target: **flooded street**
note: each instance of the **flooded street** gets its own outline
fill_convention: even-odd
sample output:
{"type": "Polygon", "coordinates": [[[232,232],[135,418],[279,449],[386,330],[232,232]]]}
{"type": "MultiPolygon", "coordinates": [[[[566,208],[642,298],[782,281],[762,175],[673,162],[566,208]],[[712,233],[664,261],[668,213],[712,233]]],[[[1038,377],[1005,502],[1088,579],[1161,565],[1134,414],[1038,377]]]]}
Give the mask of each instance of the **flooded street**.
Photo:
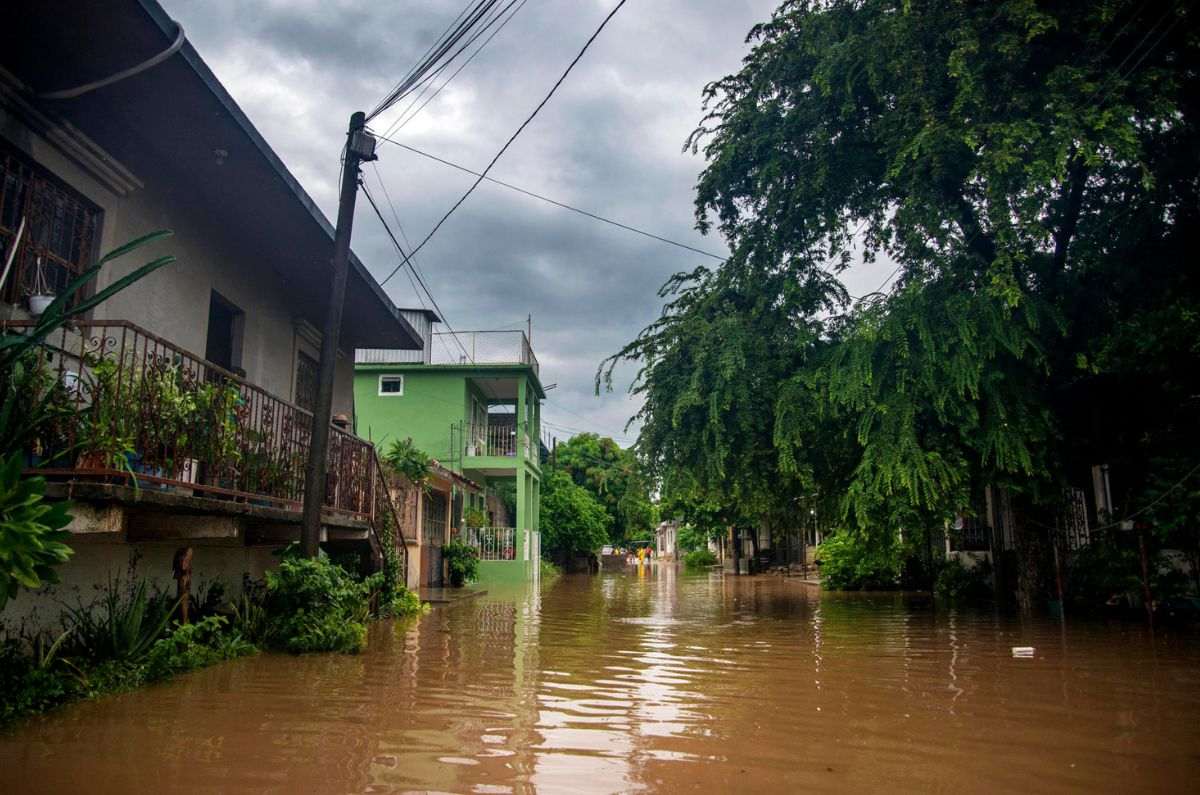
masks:
{"type": "Polygon", "coordinates": [[[795,791],[1186,791],[1200,777],[1200,637],[1196,631],[1149,634],[1133,624],[1022,622],[985,612],[935,610],[926,597],[820,594],[796,581],[689,576],[664,568],[643,573],[563,577],[535,593],[496,593],[435,611],[407,625],[375,624],[367,653],[356,657],[262,655],[204,670],[156,687],[67,708],[0,734],[0,792],[181,792],[213,791],[378,792],[425,790],[460,792],[795,791]],[[1011,646],[1036,646],[1035,659],[1013,659],[1011,646]]]}

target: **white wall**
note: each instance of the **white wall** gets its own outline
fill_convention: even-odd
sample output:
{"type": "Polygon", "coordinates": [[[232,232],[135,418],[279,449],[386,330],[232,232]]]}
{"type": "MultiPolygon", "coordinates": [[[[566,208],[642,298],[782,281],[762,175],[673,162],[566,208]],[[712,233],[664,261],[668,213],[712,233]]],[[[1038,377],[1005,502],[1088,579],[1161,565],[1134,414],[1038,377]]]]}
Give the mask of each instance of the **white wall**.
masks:
{"type": "MultiPolygon", "coordinates": [[[[241,365],[251,382],[288,401],[294,400],[295,363],[301,342],[287,297],[288,283],[266,264],[244,257],[228,232],[207,213],[204,206],[188,202],[187,185],[168,184],[151,174],[135,175],[146,185],[122,197],[104,181],[68,157],[0,105],[0,135],[104,210],[99,252],[102,253],[155,230],[171,229],[174,236],[136,251],[102,273],[96,284],[99,290],[144,263],[162,254],[174,254],[178,261],[148,277],[94,310],[94,319],[119,319],[131,321],[201,357],[205,354],[210,294],[214,289],[245,313],[241,365]]],[[[335,388],[334,411],[344,413],[352,412],[352,357],[339,357],[335,388]]]]}

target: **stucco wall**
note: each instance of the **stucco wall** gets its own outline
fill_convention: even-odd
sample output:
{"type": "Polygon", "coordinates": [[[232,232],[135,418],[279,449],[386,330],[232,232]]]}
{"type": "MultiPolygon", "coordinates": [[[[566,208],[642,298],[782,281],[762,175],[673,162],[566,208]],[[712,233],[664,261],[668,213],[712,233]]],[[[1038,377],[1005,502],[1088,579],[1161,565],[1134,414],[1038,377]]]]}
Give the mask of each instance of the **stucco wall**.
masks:
{"type": "MultiPolygon", "coordinates": [[[[205,354],[210,298],[214,290],[245,313],[240,362],[250,381],[289,401],[294,399],[296,353],[303,343],[289,306],[287,281],[265,263],[246,259],[239,251],[234,235],[191,199],[186,185],[170,184],[142,172],[136,175],[146,186],[121,197],[87,170],[24,125],[0,105],[0,135],[104,210],[99,250],[100,254],[154,230],[171,229],[174,236],[139,250],[107,268],[96,281],[98,290],[162,253],[176,255],[177,262],[153,274],[106,302],[93,312],[93,318],[128,320],[200,356],[205,354]]],[[[352,413],[352,357],[340,356],[335,381],[335,412],[352,413]]]]}
{"type": "MultiPolygon", "coordinates": [[[[150,586],[174,595],[176,586],[172,576],[172,560],[181,542],[141,543],[126,543],[86,540],[76,536],[70,543],[75,552],[69,562],[58,568],[62,583],[34,592],[22,591],[0,611],[0,624],[13,631],[24,625],[28,629],[57,627],[64,605],[91,604],[99,596],[100,590],[110,579],[120,577],[128,584],[132,562],[135,576],[151,580],[150,586]]],[[[240,545],[199,545],[192,541],[193,555],[192,593],[195,597],[211,582],[220,581],[229,599],[238,599],[242,591],[243,573],[261,579],[265,571],[279,563],[272,553],[275,547],[248,547],[240,545]]]]}
{"type": "Polygon", "coordinates": [[[390,374],[385,371],[360,371],[353,377],[357,430],[358,435],[369,438],[384,450],[395,439],[412,438],[416,447],[444,463],[450,460],[450,430],[452,424],[464,421],[467,401],[466,379],[463,373],[432,370],[420,373],[404,372],[404,391],[402,395],[378,396],[379,375],[390,374]]]}

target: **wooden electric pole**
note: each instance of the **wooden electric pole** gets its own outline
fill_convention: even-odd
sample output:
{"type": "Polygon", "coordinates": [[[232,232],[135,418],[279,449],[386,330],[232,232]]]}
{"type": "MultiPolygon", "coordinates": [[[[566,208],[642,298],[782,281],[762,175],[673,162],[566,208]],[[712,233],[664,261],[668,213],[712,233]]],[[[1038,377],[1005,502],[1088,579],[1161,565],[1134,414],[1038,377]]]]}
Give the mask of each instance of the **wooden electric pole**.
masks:
{"type": "Polygon", "coordinates": [[[365,113],[356,112],[350,117],[340,190],[340,195],[332,261],[332,274],[328,304],[321,342],[318,389],[314,410],[305,480],[301,533],[301,551],[307,557],[317,557],[322,525],[321,517],[324,500],[331,419],[334,376],[349,266],[350,242],[357,192],[360,162],[375,160],[374,148],[375,139],[365,131],[365,113]]]}

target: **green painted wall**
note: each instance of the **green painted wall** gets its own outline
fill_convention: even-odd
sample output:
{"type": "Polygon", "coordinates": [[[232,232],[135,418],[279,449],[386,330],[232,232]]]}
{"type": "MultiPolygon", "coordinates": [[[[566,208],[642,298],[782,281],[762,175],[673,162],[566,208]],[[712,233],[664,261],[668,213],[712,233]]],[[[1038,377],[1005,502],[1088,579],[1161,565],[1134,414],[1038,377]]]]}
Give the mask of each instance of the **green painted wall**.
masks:
{"type": "MultiPolygon", "coordinates": [[[[530,533],[538,531],[538,502],[541,475],[536,446],[540,435],[540,399],[545,398],[540,384],[529,368],[502,368],[447,365],[358,365],[354,377],[355,426],[357,434],[374,442],[383,451],[395,439],[412,438],[416,446],[442,463],[483,484],[504,479],[515,480],[517,487],[517,512],[512,521],[516,531],[516,561],[481,561],[480,584],[523,581],[535,576],[537,562],[527,549],[530,533]],[[470,379],[489,377],[519,378],[517,414],[519,428],[528,434],[535,449],[532,458],[483,456],[464,458],[462,449],[451,451],[451,426],[471,421],[471,397],[476,395],[485,406],[488,401],[470,379]],[[379,395],[380,375],[404,375],[403,394],[379,395]],[[495,469],[509,470],[511,475],[497,476],[495,469]]],[[[461,448],[464,440],[456,432],[453,442],[461,448]]]]}
{"type": "Polygon", "coordinates": [[[466,377],[459,373],[434,371],[420,374],[382,371],[364,372],[356,369],[354,384],[355,410],[355,425],[357,434],[372,441],[383,451],[395,439],[412,438],[418,448],[442,462],[450,461],[451,425],[463,420],[467,398],[466,377]],[[378,394],[379,375],[404,375],[404,394],[382,396],[378,394]]]}

